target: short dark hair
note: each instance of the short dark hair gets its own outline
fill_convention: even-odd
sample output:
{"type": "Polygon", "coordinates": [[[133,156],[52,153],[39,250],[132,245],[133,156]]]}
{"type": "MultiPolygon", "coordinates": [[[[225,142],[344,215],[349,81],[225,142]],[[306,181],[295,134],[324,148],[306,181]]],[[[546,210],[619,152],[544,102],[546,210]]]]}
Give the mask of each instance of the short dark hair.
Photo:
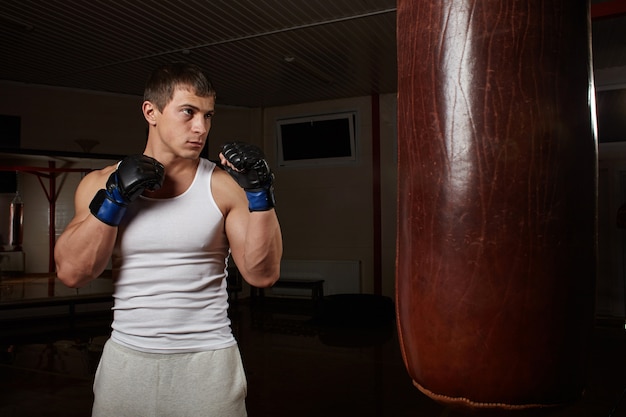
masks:
{"type": "Polygon", "coordinates": [[[164,65],[154,70],[149,77],[146,83],[144,91],[144,101],[151,101],[160,112],[172,100],[174,92],[178,87],[185,86],[193,89],[194,93],[201,97],[207,97],[211,96],[216,97],[216,93],[212,83],[198,66],[190,63],[182,62],[172,62],[164,65]]]}

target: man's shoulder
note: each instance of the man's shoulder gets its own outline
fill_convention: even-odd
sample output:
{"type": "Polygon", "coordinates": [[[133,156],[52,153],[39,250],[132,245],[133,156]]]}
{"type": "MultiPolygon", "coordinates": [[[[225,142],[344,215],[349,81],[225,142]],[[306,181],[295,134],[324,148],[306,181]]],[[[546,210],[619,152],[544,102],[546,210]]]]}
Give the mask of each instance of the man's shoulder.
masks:
{"type": "Polygon", "coordinates": [[[81,185],[86,186],[92,186],[100,188],[103,188],[108,178],[117,168],[117,164],[113,164],[102,168],[91,171],[86,175],[81,182],[81,185]]]}
{"type": "Polygon", "coordinates": [[[213,180],[220,183],[221,186],[228,187],[236,186],[239,188],[238,184],[234,180],[219,164],[215,164],[213,171],[213,180]]]}
{"type": "Polygon", "coordinates": [[[211,188],[213,196],[218,205],[222,210],[223,213],[228,213],[232,208],[243,204],[245,205],[246,199],[243,190],[231,176],[217,163],[213,171],[211,182],[211,188]]]}

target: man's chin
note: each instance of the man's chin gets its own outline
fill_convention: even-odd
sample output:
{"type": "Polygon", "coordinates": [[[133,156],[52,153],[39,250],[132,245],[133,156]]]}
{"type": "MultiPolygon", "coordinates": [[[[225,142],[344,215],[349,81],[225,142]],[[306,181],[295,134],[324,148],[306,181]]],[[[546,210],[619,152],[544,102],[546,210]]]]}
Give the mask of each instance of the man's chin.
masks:
{"type": "Polygon", "coordinates": [[[180,156],[185,159],[189,159],[194,160],[200,158],[201,153],[202,149],[197,150],[193,149],[194,150],[186,150],[182,152],[180,156]]]}

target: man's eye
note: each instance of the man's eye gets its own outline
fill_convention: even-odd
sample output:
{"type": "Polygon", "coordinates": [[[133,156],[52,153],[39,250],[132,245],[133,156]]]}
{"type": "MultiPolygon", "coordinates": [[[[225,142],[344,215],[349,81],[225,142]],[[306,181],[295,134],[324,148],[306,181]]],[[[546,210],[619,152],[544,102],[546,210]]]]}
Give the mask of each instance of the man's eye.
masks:
{"type": "Polygon", "coordinates": [[[182,112],[187,115],[191,115],[193,114],[193,110],[191,109],[183,109],[182,112]]]}
{"type": "Polygon", "coordinates": [[[205,115],[205,119],[212,119],[213,115],[212,113],[209,113],[205,115]]]}

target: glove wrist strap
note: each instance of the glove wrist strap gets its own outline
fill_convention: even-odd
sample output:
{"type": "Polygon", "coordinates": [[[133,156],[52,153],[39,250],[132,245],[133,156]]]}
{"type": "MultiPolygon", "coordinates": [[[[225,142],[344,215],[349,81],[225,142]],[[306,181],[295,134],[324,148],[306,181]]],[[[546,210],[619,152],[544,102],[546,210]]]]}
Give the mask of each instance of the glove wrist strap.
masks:
{"type": "Polygon", "coordinates": [[[246,190],[245,192],[248,199],[250,212],[259,211],[266,211],[271,209],[275,207],[274,189],[271,185],[269,188],[261,190],[256,191],[250,191],[246,190]]]}
{"type": "Polygon", "coordinates": [[[127,205],[123,204],[114,200],[112,196],[104,189],[100,189],[95,196],[89,206],[91,212],[97,219],[110,226],[118,226],[120,223],[126,211],[127,205]]]}

